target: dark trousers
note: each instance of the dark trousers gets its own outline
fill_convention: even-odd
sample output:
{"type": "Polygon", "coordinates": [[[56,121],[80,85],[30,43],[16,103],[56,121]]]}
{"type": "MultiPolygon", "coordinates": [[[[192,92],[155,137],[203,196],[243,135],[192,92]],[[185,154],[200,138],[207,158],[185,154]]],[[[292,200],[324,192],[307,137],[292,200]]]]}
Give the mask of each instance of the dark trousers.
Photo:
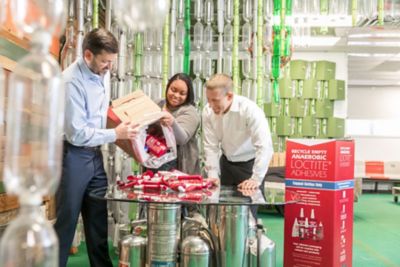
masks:
{"type": "MultiPolygon", "coordinates": [[[[252,171],[254,163],[254,158],[248,161],[242,162],[232,162],[227,159],[225,155],[222,155],[220,159],[221,183],[221,185],[225,185],[236,186],[245,180],[249,179],[252,175],[252,171]]],[[[251,211],[255,219],[257,219],[257,212],[258,206],[251,206],[251,211]]],[[[264,195],[264,190],[265,178],[260,186],[261,191],[264,195]]]]}
{"type": "Polygon", "coordinates": [[[87,250],[91,267],[113,267],[108,253],[107,228],[107,202],[95,200],[89,197],[89,192],[97,188],[107,186],[107,179],[103,164],[103,158],[100,149],[95,149],[76,147],[65,142],[63,156],[63,166],[61,182],[56,197],[56,205],[57,219],[54,227],[56,231],[59,241],[59,267],[65,267],[73,240],[79,215],[81,212],[83,220],[87,250]]]}

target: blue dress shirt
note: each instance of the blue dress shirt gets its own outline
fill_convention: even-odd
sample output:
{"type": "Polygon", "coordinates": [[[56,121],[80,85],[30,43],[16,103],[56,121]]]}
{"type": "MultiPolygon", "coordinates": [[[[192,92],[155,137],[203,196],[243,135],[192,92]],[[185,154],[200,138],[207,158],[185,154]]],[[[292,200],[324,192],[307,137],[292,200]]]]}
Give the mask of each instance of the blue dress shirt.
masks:
{"type": "Polygon", "coordinates": [[[90,70],[83,58],[80,58],[63,71],[66,93],[65,122],[64,139],[76,146],[87,146],[92,147],[102,145],[108,143],[115,142],[116,138],[116,133],[114,129],[105,129],[106,126],[107,112],[110,100],[108,86],[109,88],[109,72],[103,76],[97,75],[90,70]]]}

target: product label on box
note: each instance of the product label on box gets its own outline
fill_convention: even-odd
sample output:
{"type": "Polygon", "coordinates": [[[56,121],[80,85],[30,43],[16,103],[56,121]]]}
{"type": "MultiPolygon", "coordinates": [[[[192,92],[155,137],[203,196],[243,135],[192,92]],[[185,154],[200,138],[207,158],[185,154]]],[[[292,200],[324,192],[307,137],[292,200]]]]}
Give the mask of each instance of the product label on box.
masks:
{"type": "Polygon", "coordinates": [[[335,267],[352,266],[352,238],[353,216],[353,192],[354,182],[351,176],[353,165],[353,141],[332,141],[316,143],[316,147],[309,145],[305,149],[303,141],[299,144],[288,140],[287,149],[286,190],[294,191],[299,195],[300,203],[285,206],[285,233],[284,256],[284,267],[309,267],[314,266],[335,267]],[[342,177],[337,174],[343,174],[348,177],[342,177]]]}

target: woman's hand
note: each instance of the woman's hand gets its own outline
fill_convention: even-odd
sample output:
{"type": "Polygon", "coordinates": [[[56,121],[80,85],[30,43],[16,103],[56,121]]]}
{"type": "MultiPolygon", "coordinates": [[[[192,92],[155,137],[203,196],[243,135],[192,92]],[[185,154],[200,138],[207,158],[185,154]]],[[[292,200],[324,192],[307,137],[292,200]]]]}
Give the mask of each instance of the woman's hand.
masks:
{"type": "Polygon", "coordinates": [[[173,124],[175,119],[171,113],[167,111],[163,111],[163,116],[160,120],[161,125],[165,126],[172,127],[173,124]]]}

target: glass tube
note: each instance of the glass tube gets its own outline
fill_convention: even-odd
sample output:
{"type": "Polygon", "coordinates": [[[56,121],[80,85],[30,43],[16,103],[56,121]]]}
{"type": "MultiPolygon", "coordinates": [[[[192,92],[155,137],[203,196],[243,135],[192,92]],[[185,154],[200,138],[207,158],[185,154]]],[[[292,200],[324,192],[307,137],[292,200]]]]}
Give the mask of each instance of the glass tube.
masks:
{"type": "Polygon", "coordinates": [[[13,19],[14,24],[21,30],[26,33],[30,34],[38,30],[42,30],[52,34],[60,35],[65,26],[66,22],[65,15],[66,17],[66,9],[67,11],[66,1],[60,0],[43,0],[39,1],[17,0],[9,1],[11,14],[13,19]],[[35,9],[35,16],[32,16],[31,11],[35,9]]]}
{"type": "Polygon", "coordinates": [[[193,40],[193,44],[196,49],[199,50],[201,49],[203,42],[204,29],[203,24],[199,21],[197,21],[194,26],[193,40]]]}
{"type": "Polygon", "coordinates": [[[252,81],[248,79],[244,79],[242,82],[242,95],[248,98],[250,98],[251,93],[252,81]]]}
{"type": "Polygon", "coordinates": [[[242,48],[246,50],[250,48],[252,40],[252,33],[251,24],[248,22],[246,22],[242,27],[242,48]]]}
{"type": "MultiPolygon", "coordinates": [[[[267,21],[271,21],[272,24],[273,8],[273,0],[264,0],[263,6],[264,10],[263,9],[264,20],[267,21]]],[[[307,1],[309,0],[305,0],[307,1]]]]}
{"type": "Polygon", "coordinates": [[[250,78],[251,75],[252,65],[251,59],[249,54],[247,58],[246,56],[246,58],[242,60],[242,73],[245,78],[250,78]]]}
{"type": "Polygon", "coordinates": [[[183,21],[185,12],[185,4],[184,0],[177,0],[177,11],[176,16],[177,14],[177,20],[179,21],[183,21]]]}
{"type": "Polygon", "coordinates": [[[203,60],[203,77],[206,79],[210,78],[213,73],[212,65],[212,61],[211,57],[206,55],[203,60]]]}
{"type": "Polygon", "coordinates": [[[9,80],[9,88],[13,88],[9,92],[7,116],[7,139],[4,170],[4,182],[9,193],[31,198],[32,201],[41,200],[41,196],[55,193],[61,173],[62,151],[62,137],[63,131],[65,94],[60,67],[53,57],[47,52],[51,41],[50,34],[42,33],[33,35],[31,53],[19,61],[9,80]]]}
{"type": "Polygon", "coordinates": [[[252,1],[253,0],[244,0],[243,7],[243,13],[242,13],[244,21],[247,22],[251,20],[253,16],[252,1]]]}
{"type": "Polygon", "coordinates": [[[151,83],[149,78],[144,77],[141,79],[142,83],[142,89],[144,93],[145,94],[150,97],[151,95],[151,83]]]}
{"type": "Polygon", "coordinates": [[[6,229],[2,237],[0,247],[0,257],[2,266],[17,266],[34,267],[38,266],[45,267],[51,267],[58,266],[58,241],[54,230],[50,222],[44,217],[40,206],[28,206],[22,205],[16,219],[12,221],[6,229]]]}
{"type": "Polygon", "coordinates": [[[157,51],[161,50],[161,49],[163,45],[163,30],[162,28],[158,28],[153,30],[154,36],[154,46],[157,51]]]}
{"type": "Polygon", "coordinates": [[[153,56],[153,76],[156,77],[160,78],[162,73],[162,53],[158,52],[155,52],[153,56]]]}
{"type": "Polygon", "coordinates": [[[202,52],[198,51],[193,54],[193,72],[195,75],[197,77],[201,75],[202,71],[202,52]]]}
{"type": "Polygon", "coordinates": [[[185,37],[186,30],[185,29],[184,23],[185,22],[181,21],[177,23],[176,28],[176,36],[175,43],[176,49],[181,50],[183,50],[185,37]]]}
{"type": "Polygon", "coordinates": [[[232,54],[229,52],[224,54],[223,63],[223,73],[228,74],[226,75],[232,76],[232,54]]]}
{"type": "Polygon", "coordinates": [[[144,31],[143,36],[143,45],[145,50],[151,50],[154,46],[154,37],[153,30],[149,29],[149,30],[144,31]]]}
{"type": "Polygon", "coordinates": [[[203,18],[203,0],[195,0],[194,7],[194,12],[196,20],[199,21],[203,18]]]}
{"type": "Polygon", "coordinates": [[[206,0],[205,3],[204,12],[205,10],[205,21],[208,25],[212,23],[214,20],[214,4],[212,0],[206,0]]]}
{"type": "Polygon", "coordinates": [[[234,18],[233,11],[233,0],[225,0],[225,4],[224,15],[225,20],[229,23],[233,21],[233,16],[234,18]]]}
{"type": "Polygon", "coordinates": [[[224,49],[227,51],[231,51],[233,47],[233,29],[231,24],[229,23],[227,23],[224,28],[224,32],[223,41],[224,49]]]}
{"type": "Polygon", "coordinates": [[[213,27],[212,29],[211,25],[207,25],[204,31],[203,48],[206,52],[208,52],[212,50],[213,40],[213,27]]]}
{"type": "Polygon", "coordinates": [[[158,101],[162,99],[162,80],[160,79],[152,79],[152,86],[151,95],[151,99],[155,101],[158,101]]]}
{"type": "Polygon", "coordinates": [[[195,99],[195,103],[197,103],[197,104],[201,101],[203,93],[203,81],[198,77],[196,77],[193,81],[194,91],[195,99]]]}

